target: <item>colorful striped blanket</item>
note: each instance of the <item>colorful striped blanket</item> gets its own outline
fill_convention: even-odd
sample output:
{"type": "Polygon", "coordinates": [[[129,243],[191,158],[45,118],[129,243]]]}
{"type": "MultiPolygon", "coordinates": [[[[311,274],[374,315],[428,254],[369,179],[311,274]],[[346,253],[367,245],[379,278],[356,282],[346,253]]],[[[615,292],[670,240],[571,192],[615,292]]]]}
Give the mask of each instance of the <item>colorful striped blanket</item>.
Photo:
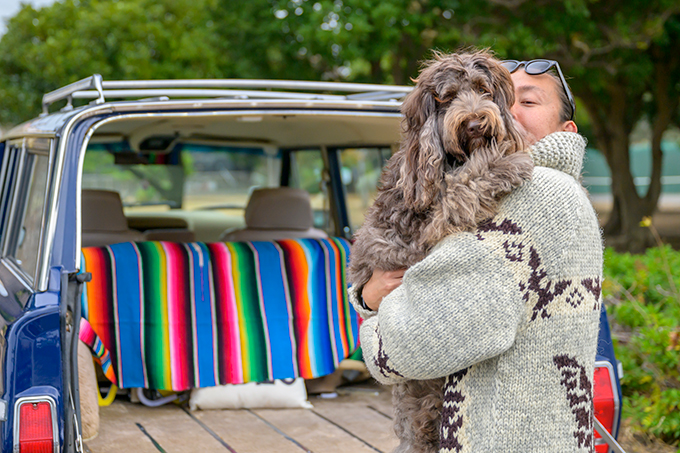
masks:
{"type": "MultiPolygon", "coordinates": [[[[83,315],[108,351],[113,377],[121,388],[140,387],[175,391],[232,383],[259,382],[293,377],[316,378],[333,372],[339,363],[354,351],[358,342],[358,317],[348,300],[345,270],[349,253],[349,244],[345,239],[331,238],[252,242],[212,243],[131,242],[102,247],[91,247],[82,249],[82,270],[93,273],[83,292],[83,315]]],[[[88,344],[96,345],[86,327],[80,335],[88,344]]],[[[106,351],[99,350],[97,355],[106,363],[106,351]]]]}

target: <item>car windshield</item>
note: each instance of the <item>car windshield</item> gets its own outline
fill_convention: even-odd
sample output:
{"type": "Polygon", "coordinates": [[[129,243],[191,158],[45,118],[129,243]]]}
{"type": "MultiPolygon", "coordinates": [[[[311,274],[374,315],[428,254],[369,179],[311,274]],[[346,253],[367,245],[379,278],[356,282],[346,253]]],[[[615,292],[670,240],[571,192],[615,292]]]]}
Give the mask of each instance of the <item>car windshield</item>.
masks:
{"type": "Polygon", "coordinates": [[[176,208],[187,210],[243,210],[254,187],[275,187],[279,185],[281,160],[279,152],[268,152],[261,148],[216,146],[187,143],[178,144],[168,153],[135,153],[124,143],[90,144],[85,156],[83,172],[83,189],[104,189],[119,192],[127,212],[157,210],[161,211],[176,208]]]}

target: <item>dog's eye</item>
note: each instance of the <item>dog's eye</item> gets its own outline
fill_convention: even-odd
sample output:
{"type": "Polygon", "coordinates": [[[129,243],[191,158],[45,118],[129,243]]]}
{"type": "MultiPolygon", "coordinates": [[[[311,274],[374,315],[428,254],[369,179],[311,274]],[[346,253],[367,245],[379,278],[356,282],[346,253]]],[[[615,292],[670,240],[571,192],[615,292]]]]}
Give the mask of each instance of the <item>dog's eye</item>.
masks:
{"type": "Polygon", "coordinates": [[[485,89],[487,88],[481,87],[478,88],[478,93],[481,94],[487,94],[488,92],[489,91],[485,89]]]}

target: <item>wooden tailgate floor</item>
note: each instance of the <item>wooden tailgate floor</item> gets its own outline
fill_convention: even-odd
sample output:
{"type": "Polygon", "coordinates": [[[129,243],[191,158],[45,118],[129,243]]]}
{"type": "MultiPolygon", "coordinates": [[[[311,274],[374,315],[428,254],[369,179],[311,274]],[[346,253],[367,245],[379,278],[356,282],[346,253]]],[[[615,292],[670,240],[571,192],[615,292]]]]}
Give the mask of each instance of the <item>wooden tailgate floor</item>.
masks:
{"type": "Polygon", "coordinates": [[[291,453],[310,452],[318,453],[391,452],[398,444],[392,429],[392,411],[390,390],[368,384],[339,388],[337,398],[329,399],[309,397],[314,409],[209,410],[192,412],[187,408],[171,404],[156,409],[118,399],[110,407],[100,407],[100,432],[96,438],[86,443],[86,452],[101,453],[132,451],[136,453],[179,452],[215,452],[250,453],[273,452],[291,453]]]}

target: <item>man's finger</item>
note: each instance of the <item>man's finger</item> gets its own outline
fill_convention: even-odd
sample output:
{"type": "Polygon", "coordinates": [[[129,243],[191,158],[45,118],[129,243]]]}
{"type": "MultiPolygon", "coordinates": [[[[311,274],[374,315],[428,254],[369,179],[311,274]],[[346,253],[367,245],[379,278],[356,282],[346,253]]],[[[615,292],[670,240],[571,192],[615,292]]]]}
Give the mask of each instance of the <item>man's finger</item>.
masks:
{"type": "Polygon", "coordinates": [[[399,280],[400,281],[396,281],[390,282],[387,286],[387,287],[390,291],[395,289],[400,286],[402,282],[399,280]]]}

